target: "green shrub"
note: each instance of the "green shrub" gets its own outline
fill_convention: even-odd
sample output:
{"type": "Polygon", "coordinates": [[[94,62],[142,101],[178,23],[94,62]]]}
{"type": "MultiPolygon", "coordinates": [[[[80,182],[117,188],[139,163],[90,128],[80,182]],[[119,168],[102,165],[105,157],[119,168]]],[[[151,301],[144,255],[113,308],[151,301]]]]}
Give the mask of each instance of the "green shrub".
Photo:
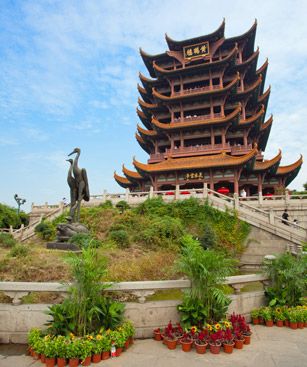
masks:
{"type": "Polygon", "coordinates": [[[128,247],[129,245],[129,236],[126,230],[124,229],[114,229],[109,232],[109,238],[121,247],[128,247]]]}
{"type": "Polygon", "coordinates": [[[41,221],[35,228],[35,233],[39,235],[38,236],[44,240],[45,240],[49,241],[55,238],[56,229],[55,228],[51,222],[47,221],[41,221]]]}
{"type": "Polygon", "coordinates": [[[78,233],[74,235],[69,239],[69,242],[74,244],[78,246],[80,248],[88,248],[86,247],[98,248],[100,247],[102,243],[98,240],[93,237],[88,233],[78,233]]]}
{"type": "Polygon", "coordinates": [[[122,213],[126,210],[131,208],[130,207],[128,203],[126,201],[122,200],[123,201],[119,201],[116,205],[116,209],[117,207],[122,213]]]}
{"type": "Polygon", "coordinates": [[[217,247],[218,241],[216,233],[213,226],[208,223],[205,223],[203,235],[199,238],[199,241],[201,245],[204,249],[213,249],[217,247]]]}
{"type": "Polygon", "coordinates": [[[29,253],[29,248],[24,245],[18,244],[16,244],[16,245],[12,247],[9,253],[9,256],[14,257],[26,257],[29,253]]]}
{"type": "Polygon", "coordinates": [[[103,203],[99,204],[99,206],[97,207],[104,209],[109,209],[113,208],[113,205],[111,201],[109,200],[107,200],[103,203]]]}
{"type": "Polygon", "coordinates": [[[266,295],[268,298],[270,306],[284,305],[291,306],[295,306],[301,304],[301,298],[307,290],[307,256],[300,256],[296,257],[286,253],[281,255],[280,255],[274,260],[264,262],[264,269],[271,282],[271,286],[266,288],[266,295]]]}
{"type": "Polygon", "coordinates": [[[163,247],[167,247],[179,245],[180,239],[184,233],[184,228],[182,223],[179,218],[174,218],[167,216],[161,217],[153,217],[146,228],[138,234],[138,239],[144,243],[149,246],[156,247],[154,246],[163,247]]]}
{"type": "Polygon", "coordinates": [[[0,233],[0,247],[9,248],[11,248],[17,244],[17,242],[13,237],[11,234],[2,232],[4,233],[0,233]]]}

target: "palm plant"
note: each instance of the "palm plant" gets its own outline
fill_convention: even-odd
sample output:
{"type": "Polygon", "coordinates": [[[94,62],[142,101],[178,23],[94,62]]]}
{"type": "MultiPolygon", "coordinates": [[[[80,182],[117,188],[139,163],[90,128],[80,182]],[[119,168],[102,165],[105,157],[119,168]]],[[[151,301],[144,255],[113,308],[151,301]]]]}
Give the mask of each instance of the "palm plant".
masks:
{"type": "Polygon", "coordinates": [[[180,258],[177,262],[177,266],[180,271],[187,275],[191,282],[191,286],[188,295],[195,304],[203,303],[203,309],[204,319],[211,320],[219,320],[226,314],[230,299],[223,290],[223,283],[226,277],[232,274],[234,269],[234,260],[227,258],[222,254],[212,250],[205,251],[201,246],[198,241],[194,240],[191,236],[184,236],[182,242],[182,250],[180,258]]]}

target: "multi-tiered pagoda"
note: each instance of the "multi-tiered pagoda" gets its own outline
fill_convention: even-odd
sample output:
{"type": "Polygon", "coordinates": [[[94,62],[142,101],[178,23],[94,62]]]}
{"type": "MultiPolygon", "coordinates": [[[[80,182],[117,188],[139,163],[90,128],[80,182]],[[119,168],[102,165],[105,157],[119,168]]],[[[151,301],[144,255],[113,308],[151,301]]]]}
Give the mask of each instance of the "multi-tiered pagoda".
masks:
{"type": "Polygon", "coordinates": [[[138,86],[140,95],[137,113],[144,126],[137,125],[136,139],[149,156],[147,163],[142,163],[134,159],[133,164],[137,171],[132,171],[123,166],[124,177],[114,174],[115,179],[122,187],[137,191],[148,191],[151,185],[154,190],[170,190],[179,185],[180,189],[201,188],[206,182],[212,190],[218,190],[222,187],[233,193],[237,193],[244,188],[248,195],[273,193],[279,188],[285,188],[297,175],[302,164],[302,156],[293,164],[286,166],[280,166],[281,150],[270,161],[263,158],[273,120],[272,116],[265,120],[270,90],[264,91],[268,60],[257,70],[259,51],[254,49],[257,22],[244,35],[226,39],[224,35],[225,22],[212,34],[182,41],[176,41],[165,35],[169,51],[156,55],[150,55],[141,50],[140,53],[151,78],[139,74],[142,86],[138,86]]]}

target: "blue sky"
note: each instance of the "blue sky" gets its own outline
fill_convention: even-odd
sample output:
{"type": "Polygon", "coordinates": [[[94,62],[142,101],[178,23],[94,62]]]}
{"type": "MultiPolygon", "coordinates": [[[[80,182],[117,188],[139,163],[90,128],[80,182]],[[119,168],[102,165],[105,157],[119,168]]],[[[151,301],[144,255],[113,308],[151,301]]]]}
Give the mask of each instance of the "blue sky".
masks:
{"type": "MultiPolygon", "coordinates": [[[[272,158],[281,147],[283,154],[282,165],[289,164],[298,159],[300,153],[307,157],[306,129],[307,103],[307,42],[306,1],[228,1],[187,0],[143,1],[40,0],[16,1],[2,0],[0,16],[0,164],[1,170],[0,201],[14,206],[14,193],[26,198],[28,203],[56,203],[69,194],[66,178],[68,166],[65,156],[78,146],[82,149],[80,165],[87,169],[92,194],[102,193],[103,189],[113,192],[123,191],[112,178],[114,170],[121,174],[122,162],[130,169],[133,155],[140,161],[145,161],[147,156],[139,146],[134,137],[138,120],[136,115],[138,71],[148,75],[139,54],[139,46],[149,53],[161,53],[167,49],[164,37],[165,31],[174,39],[185,39],[212,32],[226,19],[226,37],[236,36],[248,30],[257,17],[258,27],[255,45],[260,47],[259,67],[268,56],[269,64],[266,86],[271,84],[272,88],[267,117],[273,112],[274,121],[264,158],[272,158]]],[[[304,164],[299,175],[290,187],[300,189],[307,180],[307,169],[304,164]]]]}

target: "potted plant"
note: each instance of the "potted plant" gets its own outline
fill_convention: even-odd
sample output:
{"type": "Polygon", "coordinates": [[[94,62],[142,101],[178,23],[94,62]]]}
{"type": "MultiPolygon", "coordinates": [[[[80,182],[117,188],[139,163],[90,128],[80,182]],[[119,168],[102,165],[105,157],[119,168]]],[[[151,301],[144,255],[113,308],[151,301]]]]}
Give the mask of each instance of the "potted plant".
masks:
{"type": "Polygon", "coordinates": [[[72,335],[71,335],[70,339],[66,346],[66,356],[68,360],[69,366],[70,367],[76,367],[79,365],[79,361],[82,347],[80,341],[80,339],[76,338],[72,335]]]}
{"type": "Polygon", "coordinates": [[[229,353],[230,355],[233,351],[234,345],[234,336],[230,328],[227,328],[223,333],[223,349],[225,353],[229,353]]]}
{"type": "Polygon", "coordinates": [[[217,323],[212,326],[212,331],[210,332],[209,341],[210,352],[213,354],[219,354],[220,352],[222,338],[223,334],[222,336],[221,324],[217,323]]]}
{"type": "Polygon", "coordinates": [[[208,335],[207,330],[205,331],[200,331],[197,335],[194,342],[195,347],[198,354],[203,354],[206,352],[207,344],[208,346],[207,339],[208,335]]]}
{"type": "Polygon", "coordinates": [[[233,329],[234,339],[235,345],[233,346],[237,349],[243,349],[244,341],[245,339],[243,335],[241,330],[237,327],[233,329]]]}
{"type": "Polygon", "coordinates": [[[28,349],[31,356],[34,357],[34,353],[36,353],[34,349],[34,346],[37,341],[37,340],[41,338],[41,330],[37,328],[32,328],[29,333],[28,336],[28,345],[29,345],[28,349]]]}
{"type": "Polygon", "coordinates": [[[294,309],[292,309],[288,311],[289,323],[290,328],[293,329],[297,329],[297,324],[298,318],[297,311],[294,309]]]}
{"type": "Polygon", "coordinates": [[[111,332],[112,336],[111,338],[115,345],[116,349],[116,357],[119,357],[123,350],[126,339],[126,335],[121,327],[111,332]]]}
{"type": "Polygon", "coordinates": [[[57,353],[55,340],[50,335],[46,335],[43,340],[44,344],[44,349],[45,361],[46,367],[54,367],[56,359],[57,353]]]}
{"type": "Polygon", "coordinates": [[[127,339],[125,346],[126,348],[130,347],[128,346],[133,343],[133,338],[135,334],[135,328],[131,320],[126,320],[123,324],[122,326],[126,335],[127,339]]]}
{"type": "Polygon", "coordinates": [[[304,319],[305,321],[304,315],[303,308],[302,308],[298,306],[297,309],[297,324],[298,328],[303,329],[304,327],[304,319]]]}
{"type": "Polygon", "coordinates": [[[284,322],[285,320],[285,316],[280,307],[276,307],[273,312],[273,317],[277,327],[283,327],[284,322]]]}
{"type": "Polygon", "coordinates": [[[252,321],[254,325],[258,325],[259,323],[259,309],[255,309],[253,310],[252,310],[250,314],[251,316],[252,321]]]}
{"type": "Polygon", "coordinates": [[[268,307],[266,307],[261,310],[261,314],[264,320],[267,327],[272,327],[273,325],[273,316],[270,308],[268,307]]]}
{"type": "Polygon", "coordinates": [[[33,355],[34,359],[40,359],[41,354],[44,354],[44,350],[45,346],[44,341],[42,336],[39,336],[35,341],[33,345],[33,355]]]}
{"type": "Polygon", "coordinates": [[[157,328],[153,330],[153,334],[154,340],[159,341],[163,340],[162,339],[162,332],[161,328],[157,328]]]}
{"type": "Polygon", "coordinates": [[[109,337],[105,334],[102,334],[102,337],[100,341],[101,347],[101,359],[104,360],[108,359],[110,356],[111,345],[111,341],[109,337]]]}
{"type": "Polygon", "coordinates": [[[67,359],[66,361],[67,351],[67,344],[70,343],[70,339],[67,338],[67,337],[60,335],[55,337],[54,338],[54,346],[56,351],[57,361],[57,366],[59,367],[63,367],[67,365],[67,359]]]}
{"type": "Polygon", "coordinates": [[[190,352],[192,347],[193,341],[193,340],[189,334],[188,333],[184,333],[181,338],[180,341],[181,347],[182,345],[182,350],[185,352],[190,352]]]}
{"type": "Polygon", "coordinates": [[[81,361],[81,365],[84,366],[89,366],[91,363],[91,357],[93,345],[92,341],[86,338],[87,339],[81,339],[80,342],[80,350],[79,357],[81,361]]]}
{"type": "Polygon", "coordinates": [[[170,320],[167,326],[164,331],[164,335],[163,338],[164,342],[168,348],[169,349],[174,350],[172,349],[176,349],[177,341],[177,336],[175,335],[175,331],[171,322],[170,320]]]}
{"type": "Polygon", "coordinates": [[[91,359],[93,363],[99,363],[101,360],[102,348],[101,344],[102,336],[101,334],[97,334],[96,337],[91,336],[93,335],[88,335],[87,338],[92,341],[92,357],[91,359]]]}

